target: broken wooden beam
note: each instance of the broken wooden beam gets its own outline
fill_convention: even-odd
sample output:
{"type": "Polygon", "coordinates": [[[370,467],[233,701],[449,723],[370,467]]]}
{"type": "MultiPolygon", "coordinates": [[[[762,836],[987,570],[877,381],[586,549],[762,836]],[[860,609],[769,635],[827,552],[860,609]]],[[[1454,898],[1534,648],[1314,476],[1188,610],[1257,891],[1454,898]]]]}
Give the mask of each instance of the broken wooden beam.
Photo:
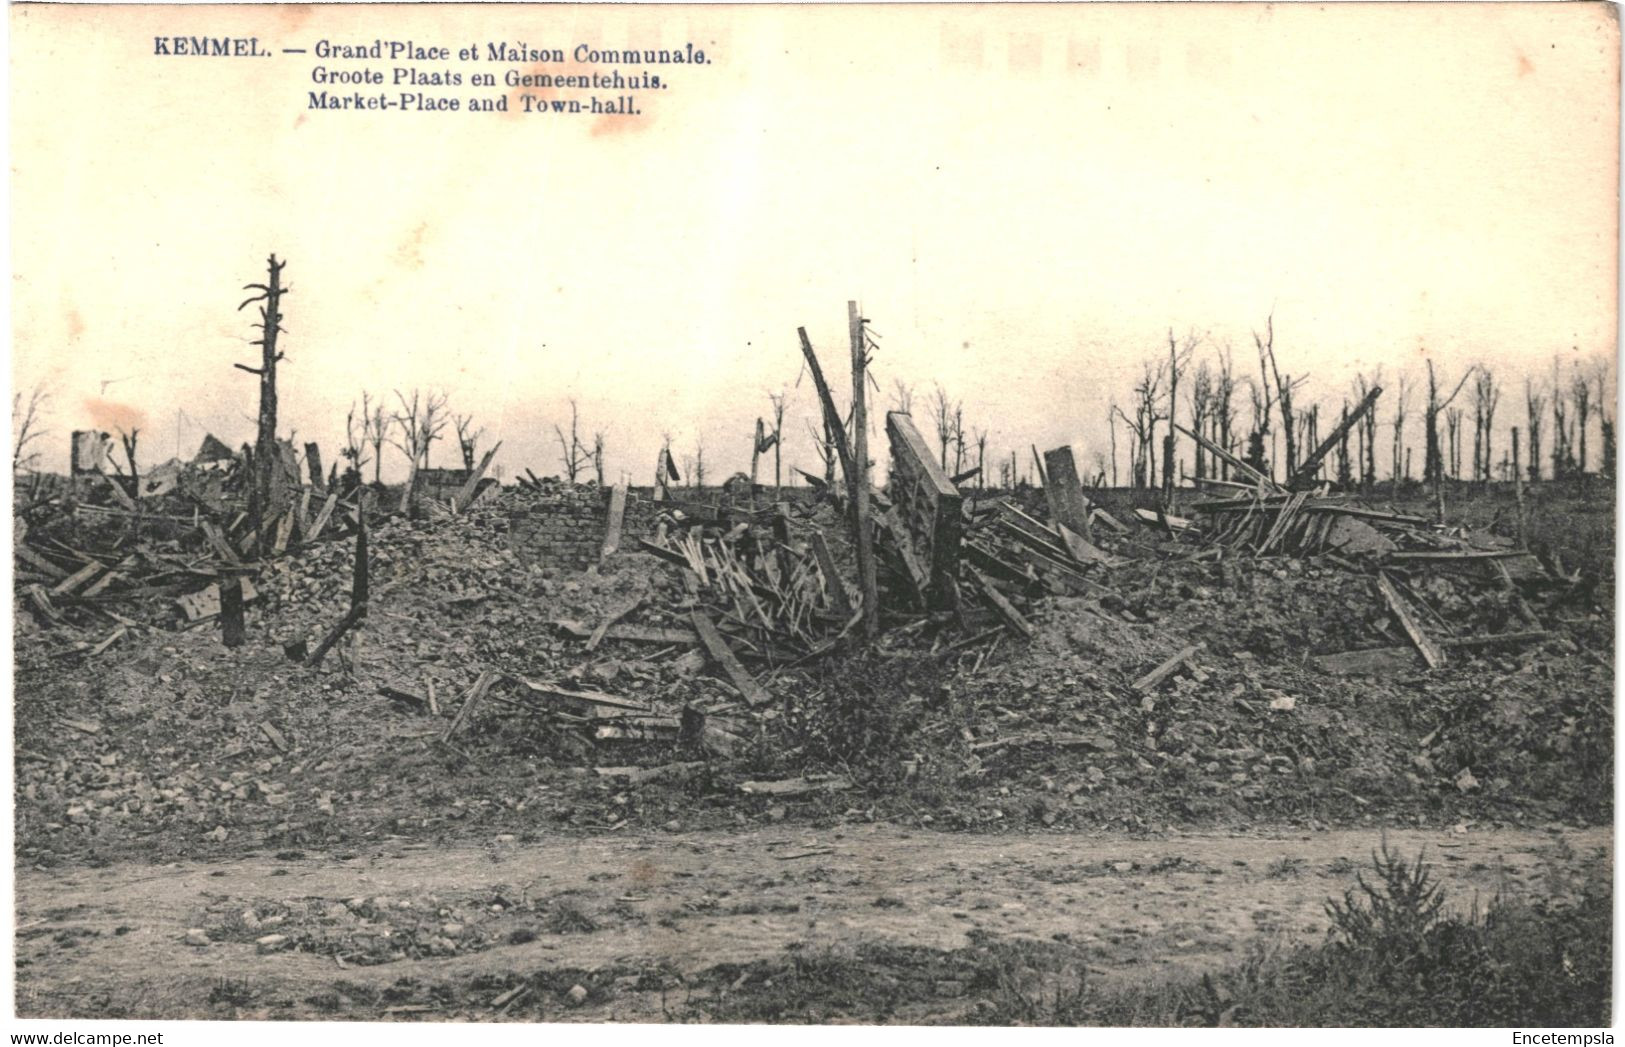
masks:
{"type": "Polygon", "coordinates": [[[1445,664],[1446,658],[1444,649],[1429,637],[1411,605],[1399,591],[1385,573],[1379,573],[1377,579],[1378,588],[1390,609],[1430,668],[1437,669],[1445,664]]]}
{"type": "Polygon", "coordinates": [[[697,609],[691,612],[691,619],[700,642],[714,661],[720,665],[731,682],[748,704],[755,706],[771,702],[771,696],[747,671],[717,629],[715,624],[705,612],[697,609]]]}
{"type": "Polygon", "coordinates": [[[1355,409],[1344,416],[1340,423],[1331,433],[1298,467],[1288,479],[1286,485],[1289,489],[1313,479],[1315,473],[1324,459],[1353,428],[1366,413],[1372,410],[1382,391],[1381,386],[1373,386],[1355,409]]]}
{"type": "Polygon", "coordinates": [[[490,670],[484,670],[468,692],[458,712],[439,739],[442,744],[447,744],[473,712],[497,678],[497,674],[490,670]]]}
{"type": "Polygon", "coordinates": [[[1155,688],[1168,677],[1197,654],[1202,648],[1202,644],[1194,644],[1184,648],[1132,683],[1132,689],[1142,694],[1146,694],[1155,688]]]}
{"type": "Polygon", "coordinates": [[[844,584],[837,570],[834,559],[822,531],[813,526],[810,530],[810,542],[818,563],[831,609],[844,619],[851,616],[853,609],[844,584]]]}
{"type": "Polygon", "coordinates": [[[1192,439],[1211,454],[1228,464],[1239,473],[1253,480],[1256,484],[1270,492],[1278,492],[1282,489],[1270,478],[1211,441],[1197,433],[1175,424],[1174,429],[1192,439]]]}
{"type": "Polygon", "coordinates": [[[1024,637],[1030,639],[1034,633],[1033,627],[984,574],[971,566],[969,570],[984,594],[1002,619],[1012,628],[1024,637]]]}
{"type": "Polygon", "coordinates": [[[472,503],[476,491],[495,455],[503,443],[499,441],[486,451],[475,469],[471,471],[466,481],[453,497],[453,509],[460,512],[472,503]]]}

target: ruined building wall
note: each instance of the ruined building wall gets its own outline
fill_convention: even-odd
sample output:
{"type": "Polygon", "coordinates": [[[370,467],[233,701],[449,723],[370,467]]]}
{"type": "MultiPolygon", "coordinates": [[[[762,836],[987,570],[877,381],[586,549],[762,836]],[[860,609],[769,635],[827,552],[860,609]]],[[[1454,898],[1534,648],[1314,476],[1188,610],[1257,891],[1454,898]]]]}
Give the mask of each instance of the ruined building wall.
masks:
{"type": "MultiPolygon", "coordinates": [[[[508,490],[502,493],[509,506],[509,542],[512,549],[523,558],[542,566],[579,571],[598,563],[608,521],[609,489],[561,486],[548,492],[508,490]]],[[[658,508],[651,502],[632,491],[627,498],[620,549],[625,550],[636,545],[637,538],[651,531],[658,508]]]]}

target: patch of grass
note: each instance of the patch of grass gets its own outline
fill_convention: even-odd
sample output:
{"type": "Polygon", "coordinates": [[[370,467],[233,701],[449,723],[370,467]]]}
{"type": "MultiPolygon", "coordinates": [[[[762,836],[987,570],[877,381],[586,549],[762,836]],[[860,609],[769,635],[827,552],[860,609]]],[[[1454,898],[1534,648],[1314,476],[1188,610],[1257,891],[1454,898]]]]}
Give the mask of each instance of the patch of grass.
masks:
{"type": "Polygon", "coordinates": [[[1564,893],[1533,901],[1494,899],[1483,911],[1452,912],[1422,859],[1411,863],[1384,847],[1356,888],[1326,902],[1333,927],[1324,943],[1284,949],[1260,940],[1240,963],[1197,978],[1126,987],[1099,986],[1088,979],[1087,950],[1073,943],[999,939],[977,933],[967,948],[948,951],[880,944],[834,949],[789,948],[783,960],[721,965],[699,976],[688,1017],[734,1022],[943,1021],[988,1025],[1598,1027],[1610,1022],[1611,890],[1604,862],[1564,893]]]}

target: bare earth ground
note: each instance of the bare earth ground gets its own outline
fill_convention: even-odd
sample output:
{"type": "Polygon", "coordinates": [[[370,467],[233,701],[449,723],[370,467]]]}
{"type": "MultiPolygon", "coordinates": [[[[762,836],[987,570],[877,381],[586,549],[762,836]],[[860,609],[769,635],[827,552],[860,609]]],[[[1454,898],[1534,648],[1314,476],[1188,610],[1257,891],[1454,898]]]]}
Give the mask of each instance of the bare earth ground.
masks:
{"type": "MultiPolygon", "coordinates": [[[[946,835],[882,825],[827,831],[788,826],[751,832],[603,835],[444,848],[400,840],[362,854],[299,855],[17,872],[17,1007],[21,1016],[492,1019],[630,1021],[704,1017],[694,1003],[738,987],[735,969],[796,950],[874,942],[949,950],[986,938],[1056,940],[1086,947],[1091,978],[1111,983],[1202,971],[1239,960],[1250,942],[1315,940],[1326,931],[1325,899],[1351,887],[1381,839],[1377,831],[1264,834],[1177,834],[1151,839],[1065,833],[1012,836],[946,835]],[[507,989],[542,971],[560,972],[547,989],[508,1001],[507,989]],[[187,944],[192,927],[206,931],[208,944],[187,944]],[[578,1005],[568,995],[577,984],[591,991],[578,1005]],[[274,932],[286,940],[261,947],[254,941],[274,932]]],[[[1455,905],[1550,892],[1551,879],[1587,860],[1612,862],[1612,830],[1396,831],[1387,841],[1405,854],[1424,853],[1455,905]]],[[[909,1020],[952,1020],[974,1004],[950,981],[933,999],[916,1001],[909,1020]]]]}

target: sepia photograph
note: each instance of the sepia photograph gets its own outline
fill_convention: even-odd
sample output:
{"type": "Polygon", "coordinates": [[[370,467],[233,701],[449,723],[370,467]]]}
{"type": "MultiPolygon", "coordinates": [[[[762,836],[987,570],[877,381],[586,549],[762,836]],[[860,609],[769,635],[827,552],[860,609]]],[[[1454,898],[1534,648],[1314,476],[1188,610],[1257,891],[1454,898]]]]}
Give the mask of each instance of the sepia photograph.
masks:
{"type": "MultiPolygon", "coordinates": [[[[268,1023],[606,1024],[1593,1031],[1613,1025],[1620,32],[1614,3],[100,4],[9,4],[11,255],[11,1014],[17,1029],[185,1030],[214,1037],[268,1023]]],[[[360,1030],[306,1025],[324,1043],[360,1030]]]]}

